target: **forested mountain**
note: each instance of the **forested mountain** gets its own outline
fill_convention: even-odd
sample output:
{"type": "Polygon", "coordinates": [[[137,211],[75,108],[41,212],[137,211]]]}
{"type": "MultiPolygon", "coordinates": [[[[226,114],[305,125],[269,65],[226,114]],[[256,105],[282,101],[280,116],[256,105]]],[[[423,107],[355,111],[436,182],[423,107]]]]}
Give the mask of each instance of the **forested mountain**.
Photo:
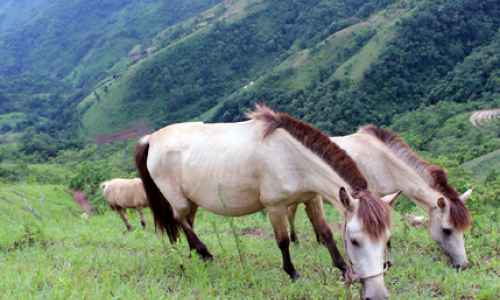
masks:
{"type": "Polygon", "coordinates": [[[195,0],[151,1],[129,0],[71,0],[58,0],[26,23],[0,38],[0,71],[2,75],[22,74],[27,72],[50,76],[59,79],[63,79],[72,73],[71,81],[79,87],[83,86],[90,81],[101,78],[103,72],[127,55],[133,45],[140,44],[145,40],[152,38],[158,32],[168,27],[211,7],[221,0],[195,0]]]}
{"type": "Polygon", "coordinates": [[[0,34],[6,31],[14,29],[35,16],[41,11],[56,0],[0,0],[0,34]]]}
{"type": "Polygon", "coordinates": [[[0,81],[1,121],[4,132],[11,130],[45,133],[56,139],[85,138],[114,134],[125,129],[144,128],[154,130],[175,122],[198,120],[209,122],[243,121],[245,113],[256,101],[289,113],[333,135],[353,133],[360,124],[372,123],[397,129],[418,150],[434,155],[450,154],[461,161],[467,161],[499,148],[498,132],[481,130],[470,125],[467,118],[474,110],[499,107],[500,1],[450,0],[401,1],[389,0],[263,0],[191,1],[75,1],[57,1],[15,31],[0,38],[0,72],[5,75],[0,81]],[[40,83],[27,88],[34,79],[40,83]]]}

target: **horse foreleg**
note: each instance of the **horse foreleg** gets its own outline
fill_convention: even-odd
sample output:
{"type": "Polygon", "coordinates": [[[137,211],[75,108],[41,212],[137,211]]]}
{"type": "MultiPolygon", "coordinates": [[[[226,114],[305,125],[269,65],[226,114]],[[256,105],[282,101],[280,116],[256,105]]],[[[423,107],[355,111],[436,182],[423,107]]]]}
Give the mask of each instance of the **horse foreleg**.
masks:
{"type": "Polygon", "coordinates": [[[298,206],[299,205],[295,204],[288,207],[288,219],[290,230],[290,237],[292,242],[297,243],[298,243],[298,240],[295,232],[294,223],[298,206]]]}
{"type": "Polygon", "coordinates": [[[295,281],[302,276],[296,271],[291,260],[289,249],[290,240],[288,236],[286,220],[287,212],[287,207],[267,207],[268,215],[276,236],[276,241],[282,253],[283,263],[283,270],[291,277],[292,281],[295,281]]]}
{"type": "Polygon", "coordinates": [[[333,262],[336,267],[342,271],[342,275],[344,276],[347,269],[347,266],[338,249],[334,240],[333,241],[333,236],[325,215],[324,212],[322,200],[320,197],[317,197],[305,203],[307,212],[310,219],[313,224],[313,228],[317,229],[330,253],[333,262]]]}
{"type": "Polygon", "coordinates": [[[125,223],[127,227],[128,230],[131,231],[133,229],[127,217],[126,212],[126,208],[120,207],[121,208],[117,208],[117,211],[120,216],[125,223]]]}
{"type": "Polygon", "coordinates": [[[141,225],[145,228],[146,226],[146,222],[143,212],[143,208],[141,207],[136,207],[136,210],[139,216],[141,221],[141,225]]]}
{"type": "Polygon", "coordinates": [[[209,260],[212,260],[213,256],[212,255],[207,249],[206,245],[202,242],[194,232],[190,225],[189,226],[189,222],[186,217],[181,223],[181,225],[187,237],[189,245],[191,250],[195,249],[199,256],[200,255],[205,261],[209,260]]]}

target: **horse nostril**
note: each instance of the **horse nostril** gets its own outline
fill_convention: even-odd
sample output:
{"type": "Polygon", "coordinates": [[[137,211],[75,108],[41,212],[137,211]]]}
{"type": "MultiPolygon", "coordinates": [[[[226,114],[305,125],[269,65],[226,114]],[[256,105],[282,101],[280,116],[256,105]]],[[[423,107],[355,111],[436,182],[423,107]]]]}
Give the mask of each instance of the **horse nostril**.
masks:
{"type": "Polygon", "coordinates": [[[369,298],[364,298],[364,300],[372,300],[369,298]]]}

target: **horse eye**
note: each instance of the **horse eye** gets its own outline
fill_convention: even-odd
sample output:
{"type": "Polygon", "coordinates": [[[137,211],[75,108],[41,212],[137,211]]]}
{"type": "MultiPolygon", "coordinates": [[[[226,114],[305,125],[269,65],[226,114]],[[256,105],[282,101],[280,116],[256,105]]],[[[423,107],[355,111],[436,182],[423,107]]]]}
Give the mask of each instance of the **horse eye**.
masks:
{"type": "Polygon", "coordinates": [[[359,247],[359,242],[358,244],[357,240],[353,239],[351,239],[352,246],[353,245],[357,247],[359,247]]]}
{"type": "Polygon", "coordinates": [[[445,235],[451,235],[452,232],[450,228],[443,228],[443,231],[445,235]]]}

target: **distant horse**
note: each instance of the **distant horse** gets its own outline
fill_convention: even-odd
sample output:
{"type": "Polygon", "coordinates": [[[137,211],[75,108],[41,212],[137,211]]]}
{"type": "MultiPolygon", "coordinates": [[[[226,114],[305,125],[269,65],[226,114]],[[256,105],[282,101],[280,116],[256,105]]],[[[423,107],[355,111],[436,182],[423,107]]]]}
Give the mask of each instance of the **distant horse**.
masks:
{"type": "MultiPolygon", "coordinates": [[[[410,149],[408,145],[393,131],[372,125],[368,125],[359,129],[356,134],[343,137],[332,137],[331,140],[341,147],[353,158],[362,174],[366,177],[371,191],[380,196],[400,190],[416,204],[429,214],[429,221],[427,229],[431,237],[440,247],[445,254],[449,256],[451,265],[455,268],[466,268],[469,263],[466,256],[463,237],[464,231],[470,226],[471,215],[464,203],[471,195],[472,189],[461,195],[448,183],[444,170],[422,159],[410,149]]],[[[292,241],[296,241],[296,236],[293,224],[297,207],[291,205],[289,217],[292,241]]]]}
{"type": "Polygon", "coordinates": [[[257,105],[255,110],[248,114],[250,121],[235,123],[204,124],[200,122],[170,125],[140,140],[135,147],[135,161],[153,212],[157,228],[167,233],[171,242],[176,242],[181,227],[187,238],[191,250],[195,250],[204,259],[213,259],[211,254],[193,231],[194,216],[198,205],[217,215],[243,216],[266,209],[275,233],[277,243],[282,253],[284,271],[294,280],[300,277],[291,261],[287,228],[287,208],[292,204],[305,203],[313,224],[319,231],[329,251],[335,265],[345,274],[348,267],[338,251],[323,210],[323,205],[317,195],[321,195],[335,205],[346,217],[345,235],[347,254],[355,272],[360,275],[364,289],[364,297],[368,299],[387,299],[387,294],[384,284],[384,256],[390,236],[390,206],[367,190],[368,185],[351,158],[325,135],[321,131],[286,114],[276,113],[269,109],[257,105]],[[352,196],[343,190],[342,185],[352,192],[352,196]],[[218,184],[225,207],[218,195],[218,184]]]}
{"type": "Polygon", "coordinates": [[[132,230],[132,227],[127,217],[126,210],[128,209],[135,208],[140,218],[142,227],[146,227],[146,222],[142,209],[149,206],[142,182],[140,178],[136,178],[134,179],[115,179],[101,183],[100,188],[113,211],[117,211],[125,223],[128,230],[132,230]]]}

